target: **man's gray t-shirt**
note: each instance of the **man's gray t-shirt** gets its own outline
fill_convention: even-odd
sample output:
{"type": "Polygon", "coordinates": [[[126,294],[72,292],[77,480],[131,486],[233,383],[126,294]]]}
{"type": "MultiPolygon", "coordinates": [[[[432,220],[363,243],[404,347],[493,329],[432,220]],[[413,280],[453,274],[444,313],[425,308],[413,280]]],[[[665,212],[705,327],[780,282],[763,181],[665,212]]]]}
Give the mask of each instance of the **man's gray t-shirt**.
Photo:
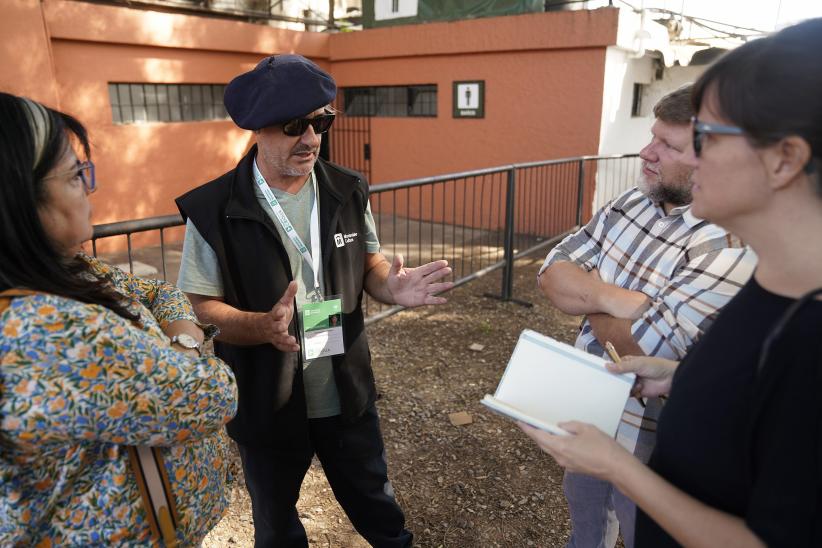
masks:
{"type": "MultiPolygon", "coordinates": [[[[177,285],[185,292],[216,297],[224,296],[222,280],[214,251],[202,237],[192,222],[188,219],[177,285]]],[[[340,414],[339,397],[333,373],[332,358],[326,357],[304,363],[303,372],[308,418],[321,418],[340,414]]],[[[298,235],[310,250],[310,217],[315,198],[313,174],[295,195],[271,187],[271,189],[298,235]]],[[[308,301],[308,294],[313,291],[314,281],[313,271],[288,237],[257,184],[250,180],[254,187],[255,194],[262,207],[272,220],[278,231],[288,255],[293,278],[299,284],[296,299],[298,308],[308,301]]],[[[367,253],[376,253],[380,249],[370,205],[366,208],[365,221],[366,231],[365,236],[367,253]]],[[[319,275],[321,290],[325,296],[322,271],[319,275]]],[[[255,176],[260,176],[255,160],[254,167],[255,176]]]]}

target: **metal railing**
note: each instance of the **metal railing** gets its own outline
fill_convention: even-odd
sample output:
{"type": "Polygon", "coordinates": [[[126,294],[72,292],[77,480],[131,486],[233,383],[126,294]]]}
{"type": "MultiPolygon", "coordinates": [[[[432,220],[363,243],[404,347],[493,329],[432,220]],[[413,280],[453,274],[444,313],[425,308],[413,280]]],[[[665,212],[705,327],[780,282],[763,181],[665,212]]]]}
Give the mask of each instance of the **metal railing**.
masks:
{"type": "MultiPolygon", "coordinates": [[[[590,214],[596,185],[598,201],[609,199],[634,183],[640,172],[636,154],[610,156],[588,156],[509,165],[371,186],[371,205],[383,252],[389,256],[402,252],[407,265],[413,266],[443,258],[448,260],[453,270],[452,281],[459,286],[503,268],[499,299],[513,301],[513,272],[515,260],[546,249],[580,226],[590,214]]],[[[92,243],[95,256],[99,239],[126,235],[129,270],[134,268],[132,234],[159,230],[159,265],[164,279],[175,278],[168,275],[166,256],[169,245],[165,242],[164,229],[183,225],[179,214],[95,226],[92,243]]],[[[366,297],[365,306],[368,324],[399,311],[403,307],[382,305],[366,297]]]]}
{"type": "Polygon", "coordinates": [[[180,214],[162,216],[104,224],[95,225],[92,240],[92,254],[97,257],[97,240],[117,236],[126,236],[127,242],[127,258],[129,266],[129,272],[134,272],[134,258],[132,240],[132,234],[158,230],[160,242],[160,256],[162,275],[162,279],[168,279],[166,264],[166,247],[163,229],[185,225],[180,214]]]}

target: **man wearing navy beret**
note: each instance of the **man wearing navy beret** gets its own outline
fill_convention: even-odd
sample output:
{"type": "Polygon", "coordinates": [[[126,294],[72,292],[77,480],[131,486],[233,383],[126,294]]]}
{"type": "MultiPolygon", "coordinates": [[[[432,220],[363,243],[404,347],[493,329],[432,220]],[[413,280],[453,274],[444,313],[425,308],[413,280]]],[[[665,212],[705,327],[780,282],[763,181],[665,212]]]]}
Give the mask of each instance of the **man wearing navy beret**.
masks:
{"type": "Polygon", "coordinates": [[[336,497],[359,533],[374,547],[408,547],[412,540],[389,481],[375,402],[377,397],[361,307],[363,290],[381,302],[411,306],[445,303],[437,294],[453,286],[441,280],[450,274],[446,261],[436,261],[417,268],[406,268],[399,254],[390,263],[381,253],[368,198],[368,185],[362,175],[318,158],[322,136],[331,126],[336,115],[329,105],[337,94],[334,79],[316,64],[298,55],[277,55],[262,60],[254,69],[235,78],[226,88],[224,103],[237,126],[255,132],[256,143],[234,169],[176,199],[187,226],[178,285],[188,294],[201,320],[218,325],[221,331],[215,342],[215,352],[233,367],[239,390],[238,415],[227,425],[230,436],[238,443],[255,523],[255,546],[305,547],[309,544],[295,507],[303,478],[316,454],[336,497]]]}

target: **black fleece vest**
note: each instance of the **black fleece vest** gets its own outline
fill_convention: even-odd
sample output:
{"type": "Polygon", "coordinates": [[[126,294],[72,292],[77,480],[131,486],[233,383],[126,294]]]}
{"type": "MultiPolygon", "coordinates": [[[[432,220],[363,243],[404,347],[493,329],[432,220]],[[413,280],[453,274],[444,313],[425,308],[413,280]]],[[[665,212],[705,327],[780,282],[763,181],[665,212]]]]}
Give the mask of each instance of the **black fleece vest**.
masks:
{"type": "MultiPolygon", "coordinates": [[[[292,276],[286,249],[277,229],[254,195],[253,163],[257,149],[256,144],[232,171],[179,197],[176,202],[184,219],[190,219],[216,254],[223,282],[225,302],[240,311],[268,312],[283,294],[292,276]]],[[[320,203],[320,224],[324,282],[327,295],[342,295],[345,354],[332,358],[344,421],[358,418],[374,401],[376,394],[361,306],[366,248],[364,217],[368,199],[368,186],[361,175],[319,159],[315,167],[320,203]],[[354,240],[337,248],[334,235],[358,233],[354,240]]],[[[239,394],[238,414],[227,426],[229,435],[241,445],[293,450],[309,446],[301,353],[283,353],[270,344],[243,346],[215,342],[215,353],[231,366],[237,379],[239,394]]],[[[296,314],[288,331],[296,336],[298,319],[296,314]]]]}

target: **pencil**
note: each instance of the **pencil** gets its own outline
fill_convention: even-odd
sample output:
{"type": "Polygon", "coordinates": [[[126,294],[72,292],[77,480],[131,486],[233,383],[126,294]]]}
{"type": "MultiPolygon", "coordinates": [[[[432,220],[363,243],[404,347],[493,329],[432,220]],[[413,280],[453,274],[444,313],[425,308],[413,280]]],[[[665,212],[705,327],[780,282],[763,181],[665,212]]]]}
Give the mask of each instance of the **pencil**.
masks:
{"type": "Polygon", "coordinates": [[[611,358],[615,363],[620,363],[621,359],[612,343],[608,340],[605,344],[605,349],[611,358]]]}
{"type": "MultiPolygon", "coordinates": [[[[612,343],[610,341],[606,341],[605,345],[605,349],[615,364],[616,363],[620,363],[621,359],[612,343]]],[[[643,408],[647,406],[646,405],[642,398],[638,396],[635,397],[639,402],[643,408]]]]}

